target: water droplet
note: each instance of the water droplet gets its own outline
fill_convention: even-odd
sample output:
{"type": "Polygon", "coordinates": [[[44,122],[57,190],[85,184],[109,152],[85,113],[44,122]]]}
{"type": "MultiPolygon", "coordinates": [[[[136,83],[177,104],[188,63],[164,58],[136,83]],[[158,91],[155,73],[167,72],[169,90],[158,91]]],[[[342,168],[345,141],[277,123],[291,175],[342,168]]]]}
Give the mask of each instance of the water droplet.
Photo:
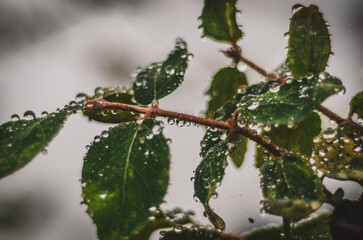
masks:
{"type": "Polygon", "coordinates": [[[89,150],[90,149],[90,145],[86,145],[86,149],[89,150]]]}
{"type": "Polygon", "coordinates": [[[103,194],[101,194],[99,195],[101,199],[105,199],[107,196],[107,194],[105,193],[103,194]]]}
{"type": "Polygon", "coordinates": [[[301,8],[305,6],[301,4],[294,4],[291,9],[291,10],[293,13],[297,11],[301,8]]]}
{"type": "Polygon", "coordinates": [[[328,128],[323,134],[323,138],[326,139],[330,139],[334,138],[337,134],[337,131],[336,130],[332,128],[328,128]]]}
{"type": "Polygon", "coordinates": [[[103,95],[104,93],[104,89],[101,87],[97,87],[94,91],[95,95],[103,95]]]}
{"type": "Polygon", "coordinates": [[[101,137],[97,135],[97,136],[94,137],[94,142],[97,142],[95,143],[100,142],[101,138],[101,137]]]}
{"type": "Polygon", "coordinates": [[[238,64],[237,69],[241,72],[245,72],[247,69],[247,65],[245,64],[238,64]]]}
{"type": "Polygon", "coordinates": [[[272,83],[269,89],[269,91],[273,93],[277,93],[280,89],[280,84],[276,83],[272,83]]]}
{"type": "Polygon", "coordinates": [[[44,147],[41,151],[42,154],[45,155],[48,153],[47,149],[45,148],[44,147]]]}
{"type": "Polygon", "coordinates": [[[247,109],[252,110],[254,110],[258,108],[259,104],[259,102],[257,101],[253,101],[247,108],[247,109]]]}
{"type": "Polygon", "coordinates": [[[31,120],[35,119],[35,113],[32,111],[29,110],[25,112],[24,115],[23,114],[25,120],[31,120]]]}
{"type": "Polygon", "coordinates": [[[180,119],[176,120],[176,123],[178,127],[183,127],[185,125],[185,121],[183,120],[178,120],[180,119]]]}
{"type": "Polygon", "coordinates": [[[289,38],[289,32],[285,32],[283,35],[284,38],[287,39],[289,38]]]}
{"type": "Polygon", "coordinates": [[[11,121],[16,121],[20,119],[19,115],[17,114],[13,114],[11,117],[11,121]]]}
{"type": "Polygon", "coordinates": [[[154,135],[152,131],[150,132],[146,135],[146,138],[149,140],[153,139],[154,135]]]}
{"type": "Polygon", "coordinates": [[[181,233],[183,229],[182,225],[178,224],[176,224],[173,228],[174,232],[177,233],[181,233]]]}
{"type": "Polygon", "coordinates": [[[109,136],[109,132],[106,130],[104,130],[104,132],[103,130],[101,134],[103,138],[107,138],[109,136]]]}
{"type": "Polygon", "coordinates": [[[353,148],[353,151],[357,153],[361,152],[362,151],[362,147],[361,146],[357,146],[353,148]]]}
{"type": "Polygon", "coordinates": [[[83,100],[88,99],[88,95],[84,93],[80,93],[76,95],[76,101],[80,102],[81,101],[85,101],[83,100]]]}
{"type": "Polygon", "coordinates": [[[326,154],[324,149],[320,149],[319,151],[319,155],[320,157],[324,157],[326,154]]]}
{"type": "Polygon", "coordinates": [[[157,124],[155,125],[154,125],[152,129],[152,133],[155,135],[158,135],[162,132],[163,128],[161,125],[157,124]]]}
{"type": "Polygon", "coordinates": [[[176,121],[172,118],[168,118],[167,122],[169,123],[167,124],[173,125],[175,122],[176,121]]]}

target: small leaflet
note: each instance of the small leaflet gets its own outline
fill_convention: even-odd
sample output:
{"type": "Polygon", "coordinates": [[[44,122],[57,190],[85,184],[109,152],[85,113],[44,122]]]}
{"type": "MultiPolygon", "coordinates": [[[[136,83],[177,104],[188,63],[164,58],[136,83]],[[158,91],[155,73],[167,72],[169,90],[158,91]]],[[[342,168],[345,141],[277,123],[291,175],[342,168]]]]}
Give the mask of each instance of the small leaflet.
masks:
{"type": "Polygon", "coordinates": [[[78,105],[74,106],[68,106],[65,108],[54,113],[48,114],[44,112],[42,117],[36,117],[33,111],[29,111],[25,112],[24,119],[20,119],[18,115],[13,115],[13,121],[8,122],[0,126],[0,179],[18,170],[27,164],[40,152],[45,152],[47,147],[50,142],[58,133],[63,126],[69,114],[76,112],[82,108],[78,105]]]}
{"type": "Polygon", "coordinates": [[[359,92],[351,99],[351,100],[349,104],[350,106],[350,110],[348,116],[351,117],[354,113],[357,114],[358,118],[362,122],[359,124],[363,124],[363,91],[359,92]]]}
{"type": "Polygon", "coordinates": [[[236,20],[236,15],[238,11],[236,7],[237,0],[205,0],[203,9],[200,17],[202,24],[198,27],[203,29],[203,35],[217,41],[230,43],[235,44],[238,40],[242,38],[242,32],[239,27],[236,20]]]}
{"type": "Polygon", "coordinates": [[[151,103],[155,100],[158,100],[168,95],[176,90],[180,86],[184,79],[184,76],[188,65],[189,59],[193,56],[187,50],[187,45],[185,41],[180,38],[176,40],[175,49],[168,55],[167,59],[163,62],[152,63],[147,67],[143,68],[137,75],[135,80],[133,84],[133,89],[135,94],[135,98],[138,103],[146,105],[151,103]]]}
{"type": "MultiPolygon", "coordinates": [[[[269,91],[260,91],[262,94],[249,94],[246,92],[241,98],[239,106],[239,112],[243,118],[254,121],[266,124],[280,124],[287,125],[297,123],[309,116],[326,98],[343,90],[342,82],[337,78],[332,76],[327,73],[323,73],[309,78],[305,78],[282,84],[273,83],[269,84],[269,91]]],[[[248,88],[252,88],[255,85],[253,85],[248,88]]],[[[264,88],[266,85],[262,85],[264,88]]]]}
{"type": "Polygon", "coordinates": [[[299,5],[300,9],[292,16],[289,29],[288,51],[287,55],[286,64],[291,73],[294,78],[300,78],[313,74],[318,74],[324,71],[327,65],[328,60],[331,53],[331,41],[330,36],[326,22],[324,19],[317,6],[313,5],[306,7],[299,5]]]}
{"type": "Polygon", "coordinates": [[[263,163],[260,169],[262,175],[261,180],[261,187],[264,198],[263,205],[263,209],[267,212],[274,215],[278,215],[291,220],[292,221],[297,221],[307,216],[311,213],[319,209],[325,200],[324,189],[321,181],[311,167],[308,161],[297,155],[293,154],[286,154],[279,158],[275,158],[263,163]]]}
{"type": "Polygon", "coordinates": [[[356,129],[347,123],[340,124],[336,129],[330,128],[323,132],[318,138],[314,140],[314,154],[313,156],[314,162],[318,169],[325,175],[332,178],[344,180],[351,180],[356,181],[362,184],[363,182],[363,137],[356,129]]]}

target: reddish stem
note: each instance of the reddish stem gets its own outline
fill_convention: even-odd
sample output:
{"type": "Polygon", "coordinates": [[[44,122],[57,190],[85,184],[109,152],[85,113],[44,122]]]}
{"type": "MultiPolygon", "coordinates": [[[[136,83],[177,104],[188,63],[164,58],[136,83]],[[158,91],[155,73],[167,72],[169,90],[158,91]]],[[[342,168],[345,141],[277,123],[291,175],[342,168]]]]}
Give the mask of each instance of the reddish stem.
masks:
{"type": "Polygon", "coordinates": [[[227,130],[228,133],[237,133],[243,135],[248,138],[254,141],[263,147],[276,156],[280,156],[284,153],[281,149],[274,145],[264,138],[258,135],[254,132],[248,129],[240,127],[230,121],[227,122],[214,120],[176,112],[165,110],[158,107],[144,107],[126,104],[120,103],[109,102],[101,99],[95,100],[85,100],[85,108],[88,109],[100,110],[107,109],[116,109],[126,111],[136,112],[145,114],[143,118],[154,118],[159,116],[162,117],[173,118],[187,122],[191,122],[209,127],[227,130]]]}

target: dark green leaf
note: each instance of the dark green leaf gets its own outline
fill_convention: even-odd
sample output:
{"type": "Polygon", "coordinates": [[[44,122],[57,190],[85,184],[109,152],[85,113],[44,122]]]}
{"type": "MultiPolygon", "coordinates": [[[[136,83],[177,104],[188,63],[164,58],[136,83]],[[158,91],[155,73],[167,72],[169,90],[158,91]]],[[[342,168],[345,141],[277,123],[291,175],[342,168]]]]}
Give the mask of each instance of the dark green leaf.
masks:
{"type": "MultiPolygon", "coordinates": [[[[84,109],[83,111],[84,115],[88,116],[90,119],[106,123],[118,123],[130,121],[135,121],[139,117],[138,113],[131,112],[118,110],[114,109],[105,109],[101,111],[92,109],[84,109]]],[[[95,96],[89,99],[103,99],[110,102],[124,103],[126,104],[137,105],[137,104],[134,98],[132,90],[115,88],[109,88],[103,89],[97,88],[95,91],[95,96]]]]}
{"type": "Polygon", "coordinates": [[[135,122],[128,123],[124,123],[107,131],[103,132],[101,136],[96,136],[95,140],[84,159],[84,164],[82,173],[83,189],[83,194],[85,202],[88,206],[88,212],[97,226],[99,239],[117,239],[131,235],[141,228],[152,214],[149,209],[153,207],[157,207],[162,201],[165,194],[168,183],[169,158],[169,149],[165,139],[161,132],[162,128],[161,123],[150,119],[145,119],[140,125],[135,122]]]}
{"type": "Polygon", "coordinates": [[[319,138],[315,140],[314,155],[315,163],[319,170],[323,172],[326,176],[338,179],[347,180],[353,180],[362,182],[363,178],[363,137],[355,128],[348,124],[340,124],[337,129],[327,129],[319,138]]]}
{"type": "Polygon", "coordinates": [[[215,112],[228,101],[233,99],[234,95],[236,94],[238,90],[241,86],[249,84],[247,82],[246,75],[242,72],[239,71],[235,68],[230,67],[226,67],[219,70],[213,77],[212,82],[210,87],[206,93],[210,98],[208,105],[208,109],[206,113],[207,117],[213,117],[215,112]]]}
{"type": "Polygon", "coordinates": [[[327,65],[328,59],[331,52],[331,43],[329,31],[325,21],[317,6],[311,5],[308,7],[303,7],[294,14],[290,22],[288,48],[288,52],[286,62],[286,64],[290,71],[293,77],[297,78],[304,77],[310,74],[318,74],[324,71],[327,65]]]}
{"type": "Polygon", "coordinates": [[[153,100],[157,100],[162,98],[170,94],[180,86],[184,79],[184,75],[188,65],[188,60],[190,55],[187,50],[187,44],[181,39],[177,39],[176,43],[175,48],[169,55],[167,59],[163,62],[153,63],[147,67],[141,70],[136,77],[133,87],[135,94],[135,100],[141,104],[150,104],[153,100]]]}
{"type": "MultiPolygon", "coordinates": [[[[313,138],[320,134],[321,128],[321,122],[319,114],[313,113],[302,121],[290,127],[290,126],[283,125],[276,127],[272,126],[270,131],[265,130],[262,135],[269,138],[272,144],[279,146],[281,148],[300,153],[306,157],[310,157],[312,153],[313,149],[313,138]]],[[[259,168],[265,160],[266,160],[273,156],[269,152],[265,152],[262,147],[258,147],[256,155],[256,167],[259,168]]]]}
{"type": "Polygon", "coordinates": [[[248,139],[245,137],[240,135],[238,138],[237,142],[235,143],[235,147],[234,149],[229,155],[232,161],[237,168],[239,168],[241,167],[244,160],[247,149],[248,139]]]}
{"type": "MultiPolygon", "coordinates": [[[[328,213],[324,213],[316,217],[308,220],[301,223],[296,224],[295,226],[291,228],[290,238],[288,239],[295,240],[313,240],[317,239],[322,240],[333,240],[333,239],[330,233],[330,228],[327,222],[328,222],[330,214],[328,213]]],[[[257,229],[251,232],[244,236],[248,240],[284,240],[285,238],[282,233],[283,233],[282,226],[276,227],[269,227],[257,229]]]]}
{"type": "Polygon", "coordinates": [[[174,229],[166,231],[161,231],[160,234],[161,235],[160,240],[217,240],[221,234],[221,232],[215,229],[210,229],[210,228],[199,225],[194,225],[189,227],[185,226],[179,226],[181,225],[174,227],[174,229]]]}
{"type": "Polygon", "coordinates": [[[231,143],[227,143],[226,141],[220,141],[207,151],[202,161],[196,169],[194,187],[195,195],[201,202],[204,206],[206,211],[205,212],[210,221],[219,229],[224,229],[224,223],[222,219],[216,214],[212,210],[209,206],[209,200],[212,196],[212,195],[216,194],[215,189],[220,185],[224,175],[224,168],[228,165],[227,161],[227,157],[230,146],[231,148],[231,143]]]}
{"type": "Polygon", "coordinates": [[[338,79],[329,75],[328,72],[308,79],[304,78],[304,79],[283,84],[280,86],[276,84],[270,84],[270,90],[264,93],[258,95],[254,94],[244,94],[239,105],[239,113],[246,119],[268,124],[293,124],[299,122],[311,114],[315,108],[321,104],[328,97],[342,90],[343,88],[341,81],[338,79]]]}
{"type": "Polygon", "coordinates": [[[173,227],[178,225],[194,223],[191,217],[195,214],[192,212],[183,212],[180,208],[176,208],[171,211],[164,211],[156,209],[152,216],[149,219],[145,225],[135,234],[128,238],[128,240],[148,240],[153,232],[159,229],[164,228],[168,228],[173,227]]]}
{"type": "Polygon", "coordinates": [[[282,216],[293,221],[297,221],[313,212],[321,206],[325,199],[323,186],[320,180],[312,169],[308,161],[296,155],[290,154],[286,154],[279,158],[264,162],[261,167],[262,178],[261,179],[261,186],[264,198],[263,208],[268,213],[282,216]]]}
{"type": "Polygon", "coordinates": [[[224,1],[216,0],[204,0],[204,7],[200,18],[202,22],[201,26],[200,26],[203,30],[204,35],[218,41],[230,43],[235,43],[242,38],[242,32],[237,24],[236,19],[236,11],[237,13],[236,4],[237,0],[222,0],[224,1]]]}
{"type": "Polygon", "coordinates": [[[24,119],[8,122],[0,126],[0,179],[12,173],[26,165],[29,162],[40,152],[47,147],[49,143],[56,135],[62,127],[67,117],[73,110],[77,110],[76,107],[69,107],[55,113],[48,114],[47,116],[36,119],[34,113],[30,111],[26,112],[26,113],[31,120],[24,120],[24,119]]]}
{"type": "Polygon", "coordinates": [[[358,93],[351,99],[349,106],[350,104],[350,110],[348,116],[351,117],[355,112],[358,116],[358,118],[363,118],[363,91],[362,91],[358,93]]]}

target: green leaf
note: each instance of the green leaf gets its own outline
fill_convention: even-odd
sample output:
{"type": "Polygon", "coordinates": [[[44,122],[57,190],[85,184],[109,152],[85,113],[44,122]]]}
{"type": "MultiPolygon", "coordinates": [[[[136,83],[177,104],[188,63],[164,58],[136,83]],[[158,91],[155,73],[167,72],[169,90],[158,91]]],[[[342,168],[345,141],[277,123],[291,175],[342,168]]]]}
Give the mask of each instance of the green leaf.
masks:
{"type": "Polygon", "coordinates": [[[239,113],[246,119],[268,124],[293,124],[299,122],[311,114],[315,108],[319,106],[326,98],[344,89],[340,80],[326,73],[313,77],[310,79],[305,78],[301,80],[291,82],[280,85],[274,84],[270,84],[270,88],[269,91],[259,94],[245,94],[241,99],[239,106],[239,113]]]}
{"type": "Polygon", "coordinates": [[[169,55],[167,59],[163,62],[153,63],[147,67],[141,70],[136,77],[133,87],[135,94],[135,98],[138,103],[143,104],[150,104],[153,100],[157,100],[162,98],[170,94],[180,86],[184,79],[184,75],[188,65],[188,58],[193,55],[188,53],[187,48],[187,44],[181,39],[177,39],[176,43],[175,48],[169,55]]]}
{"type": "MultiPolygon", "coordinates": [[[[140,115],[137,113],[125,111],[114,109],[105,109],[101,111],[92,109],[83,109],[83,114],[89,117],[90,120],[94,120],[106,123],[118,123],[131,121],[135,121],[140,115]]],[[[103,99],[110,102],[125,103],[123,104],[137,105],[136,101],[135,101],[132,89],[128,89],[110,88],[100,89],[102,88],[96,88],[94,97],[89,98],[92,99],[103,99]]]]}
{"type": "MultiPolygon", "coordinates": [[[[272,144],[276,145],[281,148],[286,149],[290,151],[297,152],[309,158],[312,153],[314,145],[313,140],[316,136],[320,134],[321,130],[321,121],[320,117],[318,113],[313,113],[302,121],[292,126],[283,125],[276,127],[272,126],[268,132],[268,126],[265,130],[262,135],[269,138],[272,144]]],[[[269,153],[265,151],[262,147],[257,147],[256,160],[256,167],[259,168],[265,160],[266,160],[274,156],[269,153]]]]}
{"type": "Polygon", "coordinates": [[[242,165],[244,161],[245,155],[247,151],[247,148],[248,140],[246,137],[242,136],[238,136],[238,139],[236,143],[235,142],[235,147],[234,149],[229,155],[232,161],[237,168],[240,168],[242,165]]]}
{"type": "Polygon", "coordinates": [[[30,111],[26,112],[25,114],[29,120],[24,119],[8,122],[0,126],[0,179],[14,172],[23,167],[28,163],[40,152],[47,147],[49,143],[57,134],[62,127],[69,114],[77,110],[76,107],[69,107],[54,113],[48,114],[47,116],[39,118],[35,118],[35,114],[30,111]]]}
{"type": "Polygon", "coordinates": [[[329,177],[344,180],[353,180],[363,183],[363,139],[361,134],[355,128],[348,124],[344,123],[339,125],[336,129],[328,129],[319,136],[319,138],[315,139],[314,154],[315,163],[318,169],[324,174],[329,177]]]}
{"type": "Polygon", "coordinates": [[[263,163],[260,170],[262,174],[261,182],[261,186],[264,198],[263,207],[265,211],[271,214],[282,216],[293,221],[297,221],[315,211],[320,207],[325,200],[323,186],[320,180],[312,169],[308,161],[296,155],[290,154],[286,154],[281,157],[263,163]]]}
{"type": "MultiPolygon", "coordinates": [[[[330,215],[329,213],[323,213],[318,216],[308,220],[302,222],[295,225],[291,228],[290,237],[289,239],[294,240],[313,240],[317,239],[322,240],[333,240],[333,239],[330,233],[330,227],[328,224],[328,222],[330,215]]],[[[286,238],[282,235],[283,231],[282,225],[277,227],[273,226],[273,227],[260,228],[253,231],[244,236],[248,240],[283,240],[286,238]]]]}
{"type": "Polygon", "coordinates": [[[215,189],[220,185],[224,175],[224,170],[228,164],[227,159],[228,151],[229,153],[230,144],[225,141],[220,141],[213,146],[205,155],[202,161],[198,166],[195,173],[195,180],[194,185],[195,197],[197,197],[205,207],[205,213],[209,219],[215,227],[220,229],[224,229],[225,225],[223,220],[216,214],[212,210],[209,205],[209,200],[212,196],[216,194],[215,189]]]}
{"type": "Polygon", "coordinates": [[[163,231],[160,232],[161,238],[160,236],[160,240],[217,240],[221,234],[221,232],[215,229],[206,227],[200,225],[186,226],[182,226],[180,225],[175,227],[171,230],[163,231]]]}
{"type": "Polygon", "coordinates": [[[358,118],[363,118],[363,91],[362,91],[358,93],[351,99],[351,100],[349,104],[350,106],[350,110],[348,116],[351,117],[355,112],[358,116],[358,118]]]}
{"type": "Polygon", "coordinates": [[[123,123],[116,127],[102,133],[102,136],[97,136],[84,159],[84,164],[82,172],[83,191],[83,195],[85,202],[88,206],[88,212],[97,226],[99,239],[119,239],[133,234],[142,228],[152,214],[149,209],[157,206],[162,202],[168,185],[169,155],[169,148],[162,133],[162,123],[149,119],[145,119],[140,125],[135,122],[123,123]]]}
{"type": "Polygon", "coordinates": [[[144,226],[135,234],[127,238],[129,240],[148,240],[153,232],[159,229],[164,228],[168,228],[173,227],[178,225],[194,223],[191,217],[195,214],[192,212],[183,212],[180,208],[176,208],[170,211],[163,211],[159,209],[155,209],[155,211],[144,226]]]}
{"type": "Polygon", "coordinates": [[[208,108],[206,113],[207,117],[213,117],[214,113],[228,101],[233,99],[233,97],[237,92],[240,87],[244,85],[248,85],[246,75],[242,72],[238,71],[238,69],[230,67],[226,67],[219,70],[213,77],[212,82],[210,87],[206,93],[206,95],[210,96],[210,99],[208,103],[208,108]]]}
{"type": "Polygon", "coordinates": [[[296,78],[304,77],[310,74],[318,74],[324,71],[327,65],[328,59],[331,52],[331,43],[330,36],[327,25],[322,15],[319,11],[318,7],[314,5],[310,5],[309,7],[303,7],[295,13],[291,19],[289,31],[288,52],[286,62],[286,64],[290,71],[292,76],[296,78]]]}
{"type": "Polygon", "coordinates": [[[203,29],[203,34],[208,37],[217,41],[230,43],[235,44],[238,40],[242,38],[242,32],[237,24],[236,19],[236,11],[237,13],[236,4],[237,0],[204,0],[204,7],[202,11],[202,15],[200,17],[202,23],[200,27],[203,29]]]}

